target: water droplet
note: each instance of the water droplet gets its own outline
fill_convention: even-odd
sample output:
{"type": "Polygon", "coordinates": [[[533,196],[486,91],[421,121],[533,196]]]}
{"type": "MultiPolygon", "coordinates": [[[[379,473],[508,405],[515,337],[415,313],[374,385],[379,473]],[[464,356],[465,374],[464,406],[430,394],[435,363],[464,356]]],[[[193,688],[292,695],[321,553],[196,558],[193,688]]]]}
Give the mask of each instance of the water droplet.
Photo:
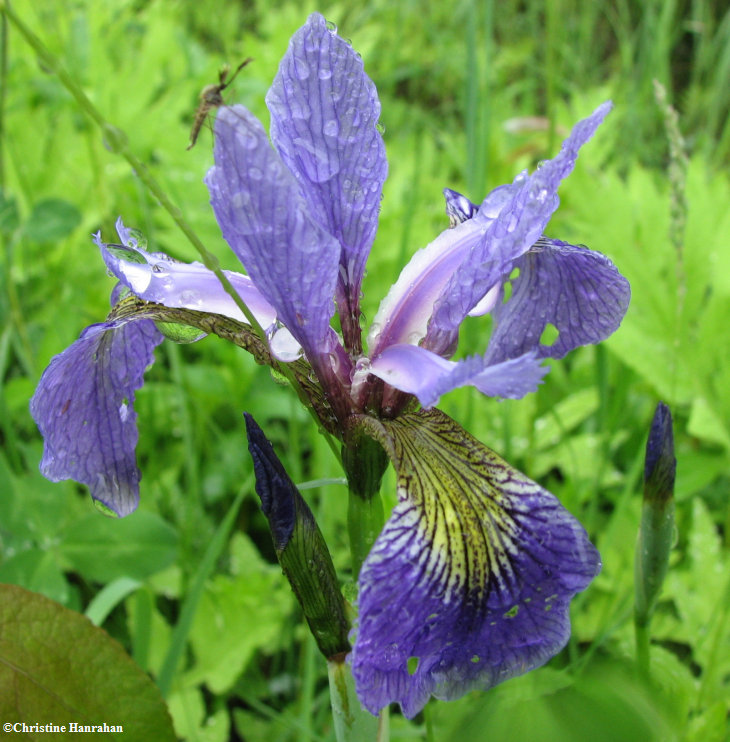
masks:
{"type": "Polygon", "coordinates": [[[115,518],[119,517],[117,513],[104,503],[99,500],[93,499],[93,503],[96,508],[102,513],[107,516],[115,518]]]}
{"type": "Polygon", "coordinates": [[[257,137],[250,135],[245,135],[240,137],[240,141],[243,147],[250,150],[256,148],[258,144],[258,140],[257,137]]]}
{"type": "Polygon", "coordinates": [[[326,136],[332,137],[336,136],[339,132],[340,127],[337,121],[333,119],[326,121],[323,127],[323,131],[326,136]]]}
{"type": "Polygon", "coordinates": [[[320,68],[318,71],[318,77],[322,80],[326,80],[331,78],[332,76],[332,71],[328,68],[320,68]]]}
{"type": "Polygon", "coordinates": [[[248,170],[248,176],[253,180],[257,181],[262,179],[263,175],[262,171],[257,167],[250,167],[248,170]]]}
{"type": "Polygon", "coordinates": [[[308,119],[311,115],[311,109],[307,103],[302,99],[292,98],[289,102],[289,111],[292,117],[297,119],[304,120],[308,119]]]}
{"type": "Polygon", "coordinates": [[[326,20],[326,27],[331,33],[336,34],[337,32],[337,25],[333,22],[328,20],[327,22],[326,20]]]}
{"type": "Polygon", "coordinates": [[[168,271],[167,267],[161,263],[157,263],[152,266],[153,272],[159,275],[167,275],[168,271]]]}
{"type": "Polygon", "coordinates": [[[380,122],[376,122],[376,129],[382,136],[385,132],[385,125],[380,122]]]}
{"type": "Polygon", "coordinates": [[[294,58],[293,63],[295,76],[300,80],[306,80],[310,77],[310,72],[307,60],[306,59],[294,58]]]}

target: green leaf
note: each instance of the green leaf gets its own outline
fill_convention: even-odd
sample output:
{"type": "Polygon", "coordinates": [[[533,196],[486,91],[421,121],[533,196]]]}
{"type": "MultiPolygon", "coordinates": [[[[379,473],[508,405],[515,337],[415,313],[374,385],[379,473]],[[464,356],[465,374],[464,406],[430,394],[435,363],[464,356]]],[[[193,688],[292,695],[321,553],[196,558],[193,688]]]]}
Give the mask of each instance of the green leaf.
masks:
{"type": "Polygon", "coordinates": [[[137,511],[126,518],[113,520],[92,514],[74,523],[64,533],[58,549],[73,569],[77,570],[88,579],[100,582],[110,582],[122,576],[143,581],[148,576],[169,566],[176,557],[178,537],[176,531],[157,515],[143,511],[137,511]]]}
{"type": "Polygon", "coordinates": [[[273,651],[277,646],[283,623],[292,606],[292,598],[289,588],[278,567],[265,562],[247,536],[238,533],[232,542],[232,562],[240,566],[240,572],[233,577],[218,575],[208,585],[198,607],[190,637],[197,663],[185,680],[189,683],[205,682],[214,693],[222,693],[229,689],[248,663],[257,649],[273,651]]]}
{"type": "Polygon", "coordinates": [[[0,566],[0,583],[8,583],[18,585],[43,594],[63,604],[67,604],[69,599],[69,586],[57,562],[56,555],[47,549],[31,548],[20,552],[11,557],[0,566]]]}
{"type": "Polygon", "coordinates": [[[222,708],[206,718],[206,708],[202,692],[196,688],[185,688],[185,689],[171,693],[168,703],[173,720],[176,732],[181,739],[202,742],[227,742],[230,738],[230,718],[226,709],[222,708]]]}
{"type": "Polygon", "coordinates": [[[10,234],[19,226],[19,216],[16,199],[13,197],[7,197],[4,192],[0,189],[0,233],[5,234],[10,234]]]}
{"type": "Polygon", "coordinates": [[[15,586],[0,585],[0,717],[4,722],[49,723],[66,726],[68,734],[70,724],[120,726],[121,730],[105,734],[105,739],[133,742],[176,740],[170,717],[158,689],[133,662],[118,643],[84,617],[42,596],[15,586]]]}
{"type": "Polygon", "coordinates": [[[58,241],[68,236],[81,222],[81,215],[76,206],[65,200],[53,198],[49,198],[36,203],[24,227],[25,236],[31,241],[41,243],[58,241]]]}

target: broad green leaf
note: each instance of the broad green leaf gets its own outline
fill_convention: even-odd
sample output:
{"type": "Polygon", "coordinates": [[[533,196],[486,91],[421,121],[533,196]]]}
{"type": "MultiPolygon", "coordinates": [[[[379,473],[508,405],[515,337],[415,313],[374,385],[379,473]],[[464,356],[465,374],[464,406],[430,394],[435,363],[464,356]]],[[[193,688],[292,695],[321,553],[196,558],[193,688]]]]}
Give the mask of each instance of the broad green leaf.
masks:
{"type": "Polygon", "coordinates": [[[279,637],[285,620],[291,610],[293,601],[289,586],[278,567],[265,562],[247,536],[238,533],[232,541],[232,565],[237,572],[234,576],[218,575],[210,581],[201,599],[190,636],[196,662],[185,680],[189,685],[204,681],[213,692],[222,693],[230,688],[258,649],[271,654],[279,645],[279,637]]]}
{"type": "Polygon", "coordinates": [[[227,742],[230,738],[230,718],[226,709],[222,708],[206,718],[206,712],[205,703],[202,692],[196,688],[185,688],[185,689],[171,693],[168,702],[176,733],[181,739],[199,742],[227,742]]]}
{"type": "Polygon", "coordinates": [[[120,726],[122,731],[106,733],[103,738],[128,742],[175,741],[170,717],[159,691],[146,674],[137,667],[118,643],[84,617],[42,596],[15,586],[0,585],[0,717],[4,722],[21,721],[67,725],[71,724],[120,726]]]}
{"type": "Polygon", "coordinates": [[[69,586],[58,564],[55,554],[51,551],[35,548],[31,548],[20,552],[3,563],[0,567],[0,583],[8,583],[20,586],[33,591],[41,593],[63,604],[67,604],[69,599],[69,586]]]}
{"type": "Polygon", "coordinates": [[[24,227],[25,236],[31,241],[41,243],[58,241],[68,236],[81,222],[81,214],[75,205],[66,200],[55,198],[47,198],[35,204],[28,218],[24,227]]]}
{"type": "Polygon", "coordinates": [[[595,387],[592,386],[572,393],[553,407],[549,412],[535,420],[536,446],[538,450],[554,445],[565,438],[570,431],[597,410],[599,404],[598,393],[595,387]]]}
{"type": "Polygon", "coordinates": [[[58,550],[68,562],[71,568],[79,571],[88,579],[101,582],[109,582],[120,577],[128,577],[140,580],[169,566],[176,557],[178,537],[176,531],[157,515],[143,511],[138,511],[123,519],[111,519],[92,514],[72,524],[64,533],[58,550]]]}
{"type": "Polygon", "coordinates": [[[651,689],[641,685],[632,675],[631,671],[618,663],[603,661],[583,672],[578,683],[568,675],[543,668],[499,686],[486,694],[472,694],[454,703],[434,705],[431,710],[436,739],[445,742],[482,739],[488,729],[488,738],[513,742],[618,742],[669,742],[677,739],[672,727],[665,699],[651,689]]]}
{"type": "Polygon", "coordinates": [[[10,234],[19,226],[19,216],[16,199],[12,196],[8,196],[0,189],[0,233],[5,234],[10,234]]]}

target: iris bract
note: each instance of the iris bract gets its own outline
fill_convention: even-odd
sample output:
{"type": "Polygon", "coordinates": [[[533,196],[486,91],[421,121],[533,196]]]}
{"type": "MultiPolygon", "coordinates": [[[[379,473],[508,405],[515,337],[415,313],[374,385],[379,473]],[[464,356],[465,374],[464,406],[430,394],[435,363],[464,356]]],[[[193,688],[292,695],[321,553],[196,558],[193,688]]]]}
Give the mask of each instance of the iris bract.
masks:
{"type": "Polygon", "coordinates": [[[557,156],[473,203],[453,190],[444,191],[452,225],[414,255],[380,305],[363,343],[359,296],[367,258],[374,239],[387,167],[377,92],[358,54],[316,13],[293,37],[266,98],[271,115],[270,135],[244,106],[221,107],[215,122],[215,163],[205,178],[222,235],[248,274],[228,273],[228,278],[265,332],[258,335],[212,273],[199,263],[183,264],[147,249],[138,235],[118,221],[118,244],[95,239],[107,268],[119,281],[107,321],[87,328],[73,345],[53,359],[42,377],[30,407],[46,442],[41,469],[51,479],[73,478],[88,485],[92,496],[122,517],[137,507],[140,477],[135,458],[137,435],[134,396],[163,334],[188,341],[212,332],[251,351],[259,362],[287,366],[327,434],[339,440],[351,485],[364,440],[377,443],[397,471],[398,500],[359,573],[358,619],[352,631],[350,660],[361,703],[374,714],[394,700],[408,717],[418,713],[431,695],[451,700],[472,688],[486,688],[544,663],[564,646],[569,634],[568,603],[599,572],[600,559],[582,527],[551,494],[512,467],[435,407],[442,395],[467,384],[492,397],[519,398],[535,390],[546,372],[545,358],[560,359],[576,346],[599,342],[617,329],[630,301],[629,285],[606,256],[544,235],[549,219],[558,206],[557,188],[612,106],[607,101],[574,127],[557,156]],[[453,360],[460,326],[467,316],[490,314],[492,333],[481,354],[453,360]],[[558,331],[552,344],[540,341],[548,324],[558,331]]]}

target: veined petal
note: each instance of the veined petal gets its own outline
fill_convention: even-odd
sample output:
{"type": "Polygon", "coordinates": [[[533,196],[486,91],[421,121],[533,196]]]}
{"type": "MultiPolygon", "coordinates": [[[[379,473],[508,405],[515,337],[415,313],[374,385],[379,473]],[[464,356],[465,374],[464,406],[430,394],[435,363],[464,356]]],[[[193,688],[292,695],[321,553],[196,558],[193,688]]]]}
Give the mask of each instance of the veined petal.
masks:
{"type": "Polygon", "coordinates": [[[311,216],[339,241],[342,249],[340,261],[343,282],[349,299],[357,303],[366,260],[375,235],[383,183],[387,174],[387,164],[382,136],[376,127],[381,110],[376,88],[364,71],[362,60],[350,45],[329,28],[321,15],[315,12],[292,38],[266,99],[271,115],[271,132],[272,140],[283,160],[299,182],[311,216]]]}
{"type": "Polygon", "coordinates": [[[492,364],[532,351],[540,358],[561,358],[576,346],[600,342],[617,329],[628,307],[630,296],[630,286],[611,261],[600,253],[559,241],[542,238],[514,264],[521,272],[512,282],[512,294],[506,303],[497,305],[493,313],[495,321],[486,356],[492,364]],[[539,339],[548,323],[552,324],[560,333],[550,346],[542,344],[539,339]]]}
{"type": "Polygon", "coordinates": [[[484,356],[474,356],[455,362],[449,361],[422,347],[406,344],[399,344],[385,349],[382,354],[370,362],[367,371],[380,378],[393,387],[416,396],[425,408],[437,404],[441,395],[461,386],[472,385],[488,396],[518,399],[535,390],[549,369],[540,365],[542,360],[533,352],[497,364],[490,364],[484,356]]]}
{"type": "MultiPolygon", "coordinates": [[[[199,262],[183,263],[169,258],[161,253],[151,254],[139,248],[103,243],[97,233],[93,238],[101,250],[104,261],[110,272],[139,298],[173,308],[182,308],[198,310],[219,314],[247,323],[246,319],[231,297],[226,293],[215,274],[199,262]]],[[[275,310],[264,298],[248,276],[230,271],[222,271],[264,329],[273,324],[276,318],[275,310]]]]}
{"type": "Polygon", "coordinates": [[[467,314],[491,288],[511,271],[513,262],[530,248],[540,237],[552,214],[559,204],[557,190],[560,183],[573,169],[579,150],[592,136],[613,105],[607,101],[575,126],[556,157],[544,163],[529,177],[524,173],[520,174],[512,185],[490,193],[475,218],[465,223],[488,221],[483,236],[451,277],[435,305],[424,343],[425,347],[440,353],[453,345],[459,326],[467,314]]]}
{"type": "Polygon", "coordinates": [[[407,718],[415,716],[431,695],[449,701],[473,689],[484,689],[543,664],[566,644],[570,630],[568,610],[571,598],[586,587],[600,569],[600,557],[581,526],[560,504],[554,496],[510,466],[438,410],[421,411],[389,421],[368,424],[393,461],[398,477],[399,502],[360,571],[359,617],[351,660],[359,699],[373,714],[392,702],[398,702],[407,718]]]}
{"type": "Polygon", "coordinates": [[[205,180],[211,195],[211,202],[224,237],[244,265],[259,291],[275,309],[278,317],[302,346],[310,360],[329,349],[332,339],[329,322],[334,310],[333,296],[338,273],[339,243],[313,220],[295,179],[270,145],[266,134],[258,120],[241,105],[219,109],[215,125],[215,165],[208,173],[205,180]]]}
{"type": "Polygon", "coordinates": [[[138,505],[140,472],[136,464],[135,451],[138,435],[133,407],[135,391],[142,386],[144,370],[152,363],[154,347],[163,339],[151,320],[118,321],[92,325],[84,330],[78,340],[52,360],[42,376],[30,404],[30,410],[44,438],[44,452],[40,467],[44,476],[53,481],[71,478],[89,486],[93,499],[101,502],[122,517],[133,512],[138,505]]]}

